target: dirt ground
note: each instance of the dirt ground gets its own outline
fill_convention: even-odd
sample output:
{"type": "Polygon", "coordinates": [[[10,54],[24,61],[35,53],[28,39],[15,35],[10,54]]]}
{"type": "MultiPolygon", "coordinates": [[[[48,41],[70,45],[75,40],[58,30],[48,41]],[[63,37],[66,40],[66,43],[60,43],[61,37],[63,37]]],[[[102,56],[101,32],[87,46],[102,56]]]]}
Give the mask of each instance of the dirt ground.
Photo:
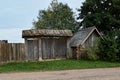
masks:
{"type": "Polygon", "coordinates": [[[120,68],[106,68],[102,69],[89,69],[75,70],[71,70],[59,71],[55,71],[39,72],[28,72],[12,73],[4,73],[0,74],[0,80],[120,80],[120,68]]]}

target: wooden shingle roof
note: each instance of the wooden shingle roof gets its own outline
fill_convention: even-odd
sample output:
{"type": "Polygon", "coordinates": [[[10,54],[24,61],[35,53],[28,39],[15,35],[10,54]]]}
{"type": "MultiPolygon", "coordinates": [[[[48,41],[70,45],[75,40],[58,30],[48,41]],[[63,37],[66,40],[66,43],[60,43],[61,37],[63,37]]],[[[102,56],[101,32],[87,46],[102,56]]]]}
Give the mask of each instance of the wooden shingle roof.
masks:
{"type": "Polygon", "coordinates": [[[30,30],[23,30],[22,32],[22,36],[23,38],[28,37],[69,37],[73,35],[71,30],[54,30],[40,29],[32,29],[30,30]]]}
{"type": "Polygon", "coordinates": [[[102,37],[100,33],[99,32],[96,27],[91,27],[87,28],[80,30],[74,34],[72,38],[71,37],[70,46],[73,47],[74,47],[84,44],[84,43],[87,39],[92,33],[94,30],[97,32],[100,37],[102,37]]]}

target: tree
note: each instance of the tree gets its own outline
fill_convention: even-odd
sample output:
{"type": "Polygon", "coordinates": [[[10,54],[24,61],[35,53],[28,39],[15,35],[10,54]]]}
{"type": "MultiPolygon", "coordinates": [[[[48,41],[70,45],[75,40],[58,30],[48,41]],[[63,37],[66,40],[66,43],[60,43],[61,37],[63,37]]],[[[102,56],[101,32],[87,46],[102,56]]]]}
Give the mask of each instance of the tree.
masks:
{"type": "Polygon", "coordinates": [[[111,31],[115,30],[120,29],[120,0],[87,0],[82,4],[84,5],[80,8],[82,9],[78,9],[79,13],[80,11],[78,19],[82,19],[81,23],[80,21],[80,26],[83,26],[84,28],[87,27],[95,26],[97,27],[99,31],[104,32],[102,33],[106,34],[111,31]]]}
{"type": "Polygon", "coordinates": [[[70,8],[67,4],[63,4],[63,3],[56,1],[58,0],[53,0],[47,10],[40,10],[39,13],[38,17],[38,21],[34,21],[33,24],[34,25],[36,29],[69,29],[73,31],[75,31],[77,27],[77,23],[73,15],[74,14],[70,8]]]}

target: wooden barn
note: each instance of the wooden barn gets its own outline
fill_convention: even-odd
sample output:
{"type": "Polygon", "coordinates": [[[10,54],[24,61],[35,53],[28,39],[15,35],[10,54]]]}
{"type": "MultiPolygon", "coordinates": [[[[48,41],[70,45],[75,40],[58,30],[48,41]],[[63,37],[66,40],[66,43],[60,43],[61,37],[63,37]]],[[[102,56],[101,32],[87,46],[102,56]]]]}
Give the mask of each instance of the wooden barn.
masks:
{"type": "Polygon", "coordinates": [[[22,36],[25,40],[25,44],[26,52],[27,60],[30,61],[28,60],[32,61],[36,60],[49,59],[64,58],[68,58],[70,57],[69,52],[69,41],[72,35],[73,35],[71,31],[72,30],[51,30],[41,29],[43,30],[39,29],[33,29],[29,30],[23,30],[22,35],[22,36]]]}
{"type": "Polygon", "coordinates": [[[82,56],[83,54],[84,56],[84,50],[85,48],[89,48],[93,46],[94,44],[95,39],[98,37],[102,38],[101,34],[99,32],[96,27],[91,27],[87,28],[78,30],[78,32],[76,32],[73,36],[70,41],[70,45],[73,57],[74,58],[80,59],[82,56]]]}

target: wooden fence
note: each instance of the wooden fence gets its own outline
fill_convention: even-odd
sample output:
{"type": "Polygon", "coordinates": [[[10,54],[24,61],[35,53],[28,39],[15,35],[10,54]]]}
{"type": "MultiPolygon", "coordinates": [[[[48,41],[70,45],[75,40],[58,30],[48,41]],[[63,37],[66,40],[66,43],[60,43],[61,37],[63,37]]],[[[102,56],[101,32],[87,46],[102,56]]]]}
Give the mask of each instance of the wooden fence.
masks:
{"type": "Polygon", "coordinates": [[[22,43],[0,43],[0,62],[6,62],[19,61],[25,61],[26,60],[25,51],[25,45],[22,43]]]}

